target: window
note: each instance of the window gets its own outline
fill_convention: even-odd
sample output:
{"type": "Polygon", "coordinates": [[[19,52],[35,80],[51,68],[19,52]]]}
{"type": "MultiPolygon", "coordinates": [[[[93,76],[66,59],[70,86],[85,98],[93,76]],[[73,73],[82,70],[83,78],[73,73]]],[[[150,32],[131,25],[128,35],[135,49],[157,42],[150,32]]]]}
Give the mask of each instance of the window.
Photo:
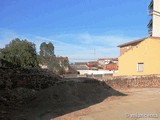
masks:
{"type": "Polygon", "coordinates": [[[138,63],[137,68],[138,73],[139,72],[143,72],[144,70],[144,63],[138,63]]]}

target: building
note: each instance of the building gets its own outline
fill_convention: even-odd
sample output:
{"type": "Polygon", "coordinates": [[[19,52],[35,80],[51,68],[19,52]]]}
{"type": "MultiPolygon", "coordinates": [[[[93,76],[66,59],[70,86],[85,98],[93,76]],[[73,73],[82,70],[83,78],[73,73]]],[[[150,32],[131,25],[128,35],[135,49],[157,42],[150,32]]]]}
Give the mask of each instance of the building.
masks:
{"type": "Polygon", "coordinates": [[[92,61],[88,62],[76,62],[76,63],[71,65],[72,68],[78,71],[79,70],[98,70],[97,65],[97,61],[92,61]]]}
{"type": "Polygon", "coordinates": [[[97,63],[98,65],[97,61],[90,61],[87,63],[87,67],[88,66],[90,70],[98,70],[98,66],[97,63]]]}
{"type": "Polygon", "coordinates": [[[75,62],[75,65],[87,65],[87,62],[75,62]]]}
{"type": "Polygon", "coordinates": [[[133,41],[119,45],[121,53],[120,57],[117,59],[119,59],[118,66],[118,73],[114,75],[116,76],[124,76],[141,75],[147,75],[160,74],[160,55],[158,54],[156,54],[160,52],[160,37],[147,37],[145,38],[133,41]]]}
{"type": "Polygon", "coordinates": [[[148,32],[151,36],[160,37],[160,0],[152,0],[149,5],[148,7],[149,11],[149,15],[151,16],[151,19],[148,24],[148,28],[149,28],[148,32]]]}
{"type": "Polygon", "coordinates": [[[105,65],[104,65],[103,69],[106,70],[113,71],[117,71],[118,69],[118,64],[116,63],[110,63],[105,65]]]}
{"type": "Polygon", "coordinates": [[[100,58],[97,60],[98,66],[98,68],[108,70],[117,70],[118,66],[117,63],[118,65],[118,58],[100,58]]]}
{"type": "Polygon", "coordinates": [[[118,59],[118,73],[114,75],[117,76],[122,76],[141,75],[147,75],[160,74],[160,55],[156,54],[160,51],[160,6],[160,0],[152,0],[149,5],[148,7],[149,11],[149,15],[152,17],[148,25],[150,37],[148,37],[136,40],[119,45],[118,47],[120,47],[120,56],[118,59]]]}
{"type": "Polygon", "coordinates": [[[81,65],[74,64],[70,65],[72,69],[76,70],[74,71],[83,70],[89,70],[89,67],[86,65],[81,65]]]}

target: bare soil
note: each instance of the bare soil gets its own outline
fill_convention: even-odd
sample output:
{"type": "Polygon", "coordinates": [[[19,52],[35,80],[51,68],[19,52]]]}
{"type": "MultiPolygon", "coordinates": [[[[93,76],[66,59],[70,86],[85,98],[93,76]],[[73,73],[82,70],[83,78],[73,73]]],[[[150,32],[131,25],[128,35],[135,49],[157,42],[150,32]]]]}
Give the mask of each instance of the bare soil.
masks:
{"type": "Polygon", "coordinates": [[[75,111],[71,113],[52,119],[51,120],[160,120],[160,89],[158,88],[136,88],[138,89],[133,89],[122,91],[123,93],[128,94],[128,96],[110,97],[106,99],[102,102],[91,106],[82,110],[75,111]],[[148,116],[143,116],[146,115],[148,116]]]}
{"type": "Polygon", "coordinates": [[[70,80],[66,81],[60,81],[51,87],[47,88],[35,93],[33,99],[29,99],[29,101],[23,103],[26,103],[16,109],[12,110],[7,113],[8,119],[9,120],[50,120],[63,115],[76,111],[87,108],[98,103],[100,103],[111,96],[125,96],[125,94],[113,89],[104,82],[99,81],[92,79],[87,79],[83,78],[83,79],[70,80]]]}

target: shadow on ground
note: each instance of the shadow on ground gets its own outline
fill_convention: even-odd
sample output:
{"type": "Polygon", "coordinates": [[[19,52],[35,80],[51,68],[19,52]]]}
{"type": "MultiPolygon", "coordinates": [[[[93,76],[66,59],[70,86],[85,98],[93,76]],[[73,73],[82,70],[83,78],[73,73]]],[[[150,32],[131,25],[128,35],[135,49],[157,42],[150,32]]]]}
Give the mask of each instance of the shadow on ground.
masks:
{"type": "Polygon", "coordinates": [[[57,83],[53,86],[39,92],[34,100],[30,101],[30,103],[23,106],[20,109],[16,110],[9,115],[10,119],[15,120],[50,120],[62,115],[75,111],[86,108],[90,106],[101,102],[108,97],[113,96],[125,96],[125,94],[115,90],[109,86],[104,82],[102,82],[97,80],[82,78],[81,79],[77,79],[68,81],[62,81],[57,83]]]}

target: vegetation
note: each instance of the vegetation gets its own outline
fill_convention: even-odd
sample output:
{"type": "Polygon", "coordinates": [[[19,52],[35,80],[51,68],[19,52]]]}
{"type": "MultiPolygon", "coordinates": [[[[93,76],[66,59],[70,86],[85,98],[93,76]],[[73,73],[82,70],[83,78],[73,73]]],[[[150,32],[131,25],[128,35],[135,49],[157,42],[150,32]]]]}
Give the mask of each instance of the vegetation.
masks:
{"type": "Polygon", "coordinates": [[[40,48],[40,52],[39,59],[42,65],[43,64],[49,64],[55,56],[54,51],[54,47],[52,43],[50,42],[47,44],[46,42],[42,42],[44,43],[41,43],[40,48]]]}
{"type": "Polygon", "coordinates": [[[38,56],[36,53],[36,51],[35,44],[26,40],[21,40],[18,38],[17,38],[13,40],[2,49],[0,49],[0,59],[6,60],[14,65],[22,67],[38,67],[40,62],[41,65],[46,65],[50,70],[58,74],[62,74],[66,73],[66,70],[69,69],[69,63],[68,58],[60,57],[56,57],[54,51],[54,46],[50,41],[48,44],[45,42],[41,43],[40,48],[40,52],[38,56]]]}
{"type": "Polygon", "coordinates": [[[44,43],[41,43],[40,48],[40,53],[38,59],[39,57],[39,62],[43,65],[47,65],[50,70],[58,74],[64,74],[66,72],[65,69],[65,68],[69,68],[69,63],[68,59],[66,59],[62,57],[56,57],[54,53],[54,45],[50,42],[47,44],[46,42],[42,42],[44,43]]]}
{"type": "Polygon", "coordinates": [[[18,38],[17,38],[13,40],[2,49],[0,49],[0,58],[12,63],[15,65],[22,67],[37,67],[38,65],[38,63],[36,51],[35,44],[27,41],[28,40],[21,40],[18,38]]]}

